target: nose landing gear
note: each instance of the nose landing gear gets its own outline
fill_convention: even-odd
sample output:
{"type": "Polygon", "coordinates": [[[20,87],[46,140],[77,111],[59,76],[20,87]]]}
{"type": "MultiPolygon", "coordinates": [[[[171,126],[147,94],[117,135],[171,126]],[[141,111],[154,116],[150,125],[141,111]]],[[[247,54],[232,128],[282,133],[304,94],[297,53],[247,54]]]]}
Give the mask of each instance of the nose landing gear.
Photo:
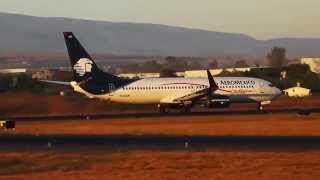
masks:
{"type": "Polygon", "coordinates": [[[193,106],[191,105],[193,104],[179,105],[168,105],[158,104],[158,109],[161,114],[168,114],[169,112],[169,110],[173,110],[177,111],[182,114],[185,113],[190,113],[193,106]]]}

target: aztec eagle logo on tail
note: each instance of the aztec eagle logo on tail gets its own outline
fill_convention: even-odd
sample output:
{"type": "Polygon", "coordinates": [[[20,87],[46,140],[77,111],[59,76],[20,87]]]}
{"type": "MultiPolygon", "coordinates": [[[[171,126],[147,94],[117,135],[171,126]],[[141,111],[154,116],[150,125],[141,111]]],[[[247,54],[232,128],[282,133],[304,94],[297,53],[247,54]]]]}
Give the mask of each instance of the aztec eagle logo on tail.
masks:
{"type": "Polygon", "coordinates": [[[93,72],[92,71],[93,63],[90,59],[86,58],[81,58],[73,67],[73,68],[79,76],[83,76],[87,73],[93,72]]]}

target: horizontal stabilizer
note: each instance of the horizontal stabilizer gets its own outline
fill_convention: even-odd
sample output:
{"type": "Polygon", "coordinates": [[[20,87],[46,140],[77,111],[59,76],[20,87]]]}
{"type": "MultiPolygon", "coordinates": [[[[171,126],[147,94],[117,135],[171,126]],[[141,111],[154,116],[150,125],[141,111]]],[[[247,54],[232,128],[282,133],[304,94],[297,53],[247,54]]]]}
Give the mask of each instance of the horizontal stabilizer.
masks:
{"type": "Polygon", "coordinates": [[[70,86],[71,84],[71,82],[56,81],[45,80],[41,80],[39,81],[44,82],[52,84],[65,85],[70,86]]]}

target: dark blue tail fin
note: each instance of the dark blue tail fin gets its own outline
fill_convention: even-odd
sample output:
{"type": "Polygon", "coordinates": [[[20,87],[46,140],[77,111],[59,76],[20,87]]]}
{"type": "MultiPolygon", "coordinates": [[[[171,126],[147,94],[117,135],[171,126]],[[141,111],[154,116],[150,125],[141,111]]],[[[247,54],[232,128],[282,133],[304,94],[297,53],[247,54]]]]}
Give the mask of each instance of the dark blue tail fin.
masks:
{"type": "Polygon", "coordinates": [[[79,84],[81,88],[93,94],[102,94],[110,92],[116,89],[129,83],[129,81],[120,78],[111,74],[106,73],[99,69],[95,62],[94,62],[92,58],[83,47],[75,36],[72,32],[63,32],[64,36],[73,72],[74,80],[79,84]]]}

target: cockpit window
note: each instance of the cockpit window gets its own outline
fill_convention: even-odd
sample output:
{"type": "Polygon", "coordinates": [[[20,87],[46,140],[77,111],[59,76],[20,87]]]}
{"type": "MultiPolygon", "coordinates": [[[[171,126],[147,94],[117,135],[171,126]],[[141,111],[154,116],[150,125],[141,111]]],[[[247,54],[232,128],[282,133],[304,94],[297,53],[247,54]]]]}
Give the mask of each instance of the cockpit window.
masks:
{"type": "Polygon", "coordinates": [[[271,83],[268,85],[271,87],[276,87],[271,83]]]}

